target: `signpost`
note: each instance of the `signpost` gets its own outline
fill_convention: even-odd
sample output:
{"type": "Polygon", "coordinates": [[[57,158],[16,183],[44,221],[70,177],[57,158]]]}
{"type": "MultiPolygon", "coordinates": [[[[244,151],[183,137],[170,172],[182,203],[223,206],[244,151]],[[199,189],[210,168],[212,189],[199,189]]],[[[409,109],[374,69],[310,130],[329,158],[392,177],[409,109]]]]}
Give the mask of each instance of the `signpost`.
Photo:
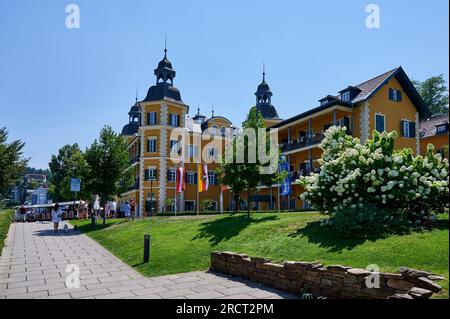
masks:
{"type": "Polygon", "coordinates": [[[74,212],[75,214],[76,196],[77,192],[80,192],[81,186],[81,179],[77,178],[71,178],[70,183],[70,189],[73,193],[74,191],[74,212]]]}

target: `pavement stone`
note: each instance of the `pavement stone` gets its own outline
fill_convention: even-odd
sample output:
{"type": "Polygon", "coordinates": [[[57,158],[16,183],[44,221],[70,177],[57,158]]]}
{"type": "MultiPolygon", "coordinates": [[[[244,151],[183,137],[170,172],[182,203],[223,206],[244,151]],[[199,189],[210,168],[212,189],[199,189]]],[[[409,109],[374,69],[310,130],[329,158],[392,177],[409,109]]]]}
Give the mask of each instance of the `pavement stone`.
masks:
{"type": "Polygon", "coordinates": [[[51,222],[37,222],[35,223],[14,223],[10,227],[0,259],[0,299],[32,299],[36,298],[63,299],[157,299],[165,298],[196,299],[228,298],[245,299],[265,298],[269,299],[290,298],[296,298],[296,296],[265,287],[236,277],[201,271],[149,278],[144,277],[87,236],[71,229],[67,233],[60,231],[57,235],[53,232],[51,222]],[[71,274],[66,272],[66,267],[70,264],[77,265],[80,271],[80,288],[67,288],[65,282],[67,276],[71,274]]]}

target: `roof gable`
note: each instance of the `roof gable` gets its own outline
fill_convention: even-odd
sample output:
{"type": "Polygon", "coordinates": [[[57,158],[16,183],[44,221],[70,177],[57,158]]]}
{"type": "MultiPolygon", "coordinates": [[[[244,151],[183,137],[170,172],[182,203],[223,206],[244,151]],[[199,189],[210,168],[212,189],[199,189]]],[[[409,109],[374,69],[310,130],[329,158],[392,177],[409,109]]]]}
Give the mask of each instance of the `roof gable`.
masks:
{"type": "Polygon", "coordinates": [[[411,81],[404,71],[402,67],[398,67],[381,75],[355,86],[361,90],[360,94],[353,99],[351,103],[357,103],[365,101],[371,98],[385,85],[394,77],[395,77],[401,86],[403,90],[408,96],[411,101],[418,111],[422,118],[428,118],[431,114],[428,108],[425,104],[423,100],[411,81]]]}

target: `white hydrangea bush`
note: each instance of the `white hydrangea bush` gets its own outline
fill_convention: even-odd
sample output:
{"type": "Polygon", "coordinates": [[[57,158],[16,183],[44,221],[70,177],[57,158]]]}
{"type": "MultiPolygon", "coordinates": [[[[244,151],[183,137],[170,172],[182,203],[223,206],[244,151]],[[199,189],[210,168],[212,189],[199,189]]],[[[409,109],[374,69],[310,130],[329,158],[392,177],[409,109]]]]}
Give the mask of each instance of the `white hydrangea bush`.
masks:
{"type": "Polygon", "coordinates": [[[358,138],[354,138],[347,134],[345,128],[332,126],[326,133],[321,145],[323,152],[322,157],[319,161],[321,168],[320,172],[301,178],[299,182],[306,191],[301,195],[301,199],[310,201],[314,208],[322,212],[330,214],[347,209],[363,209],[367,207],[404,213],[412,220],[432,218],[433,214],[448,211],[449,201],[449,162],[439,154],[435,154],[433,146],[429,144],[426,156],[414,156],[409,148],[394,152],[394,142],[397,136],[396,132],[386,133],[373,132],[373,138],[362,145],[358,138]]]}

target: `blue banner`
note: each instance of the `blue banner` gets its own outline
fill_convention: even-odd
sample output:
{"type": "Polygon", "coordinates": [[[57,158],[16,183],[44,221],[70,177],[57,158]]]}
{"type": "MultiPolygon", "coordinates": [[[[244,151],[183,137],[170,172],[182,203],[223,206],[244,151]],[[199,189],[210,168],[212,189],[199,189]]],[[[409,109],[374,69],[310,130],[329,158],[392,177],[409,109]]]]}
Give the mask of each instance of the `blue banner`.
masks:
{"type": "Polygon", "coordinates": [[[291,195],[292,191],[291,181],[290,170],[289,164],[285,155],[282,155],[280,159],[279,166],[279,173],[287,172],[287,176],[285,178],[281,183],[280,188],[280,195],[283,196],[291,195]]]}

